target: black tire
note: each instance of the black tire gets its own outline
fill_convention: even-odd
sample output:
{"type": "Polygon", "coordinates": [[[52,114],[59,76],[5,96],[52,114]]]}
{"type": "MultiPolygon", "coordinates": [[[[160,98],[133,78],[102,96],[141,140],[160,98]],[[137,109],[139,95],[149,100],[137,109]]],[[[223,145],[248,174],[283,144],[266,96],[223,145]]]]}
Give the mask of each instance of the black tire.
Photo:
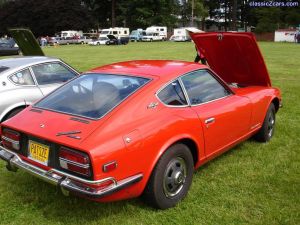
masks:
{"type": "Polygon", "coordinates": [[[5,121],[6,120],[11,118],[23,110],[25,108],[18,108],[16,109],[15,109],[8,113],[1,122],[5,121]]]}
{"type": "Polygon", "coordinates": [[[110,45],[110,42],[108,41],[104,44],[109,45],[110,45]]]}
{"type": "Polygon", "coordinates": [[[260,142],[267,142],[271,139],[274,134],[275,128],[275,120],[276,122],[275,116],[276,110],[275,112],[275,107],[273,103],[271,103],[268,109],[262,126],[258,132],[254,135],[255,140],[259,141],[260,142]]]}
{"type": "Polygon", "coordinates": [[[150,39],[150,42],[153,42],[153,39],[150,39]]]}
{"type": "Polygon", "coordinates": [[[143,195],[144,200],[149,204],[157,208],[162,209],[166,209],[174,206],[181,200],[185,197],[189,189],[192,182],[193,173],[194,169],[194,164],[192,155],[189,149],[186,145],[182,144],[175,144],[168,149],[161,157],[157,163],[153,171],[145,189],[143,195]]]}

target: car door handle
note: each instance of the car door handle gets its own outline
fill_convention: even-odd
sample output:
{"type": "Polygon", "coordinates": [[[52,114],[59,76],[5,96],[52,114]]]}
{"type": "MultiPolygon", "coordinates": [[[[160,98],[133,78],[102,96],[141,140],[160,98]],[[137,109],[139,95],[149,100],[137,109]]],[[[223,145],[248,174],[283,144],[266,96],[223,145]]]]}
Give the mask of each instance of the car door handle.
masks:
{"type": "Polygon", "coordinates": [[[215,118],[211,117],[213,118],[209,118],[205,120],[205,124],[213,123],[215,120],[215,118]]]}

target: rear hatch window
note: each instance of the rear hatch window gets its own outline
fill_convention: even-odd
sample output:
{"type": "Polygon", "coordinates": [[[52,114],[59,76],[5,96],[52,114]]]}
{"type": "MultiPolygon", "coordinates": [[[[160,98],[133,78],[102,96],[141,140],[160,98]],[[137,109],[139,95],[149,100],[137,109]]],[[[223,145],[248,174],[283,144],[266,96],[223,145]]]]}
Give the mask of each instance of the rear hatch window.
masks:
{"type": "Polygon", "coordinates": [[[84,74],[68,83],[55,91],[34,105],[36,107],[50,110],[94,119],[98,119],[104,116],[128,97],[137,90],[149,82],[149,79],[145,78],[120,75],[102,74],[84,74]]]}

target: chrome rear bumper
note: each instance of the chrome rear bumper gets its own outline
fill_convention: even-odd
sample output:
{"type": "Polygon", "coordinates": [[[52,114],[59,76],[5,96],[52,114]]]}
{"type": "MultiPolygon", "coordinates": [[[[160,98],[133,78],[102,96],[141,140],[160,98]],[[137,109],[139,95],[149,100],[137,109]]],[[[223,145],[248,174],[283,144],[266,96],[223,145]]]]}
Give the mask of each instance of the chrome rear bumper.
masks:
{"type": "Polygon", "coordinates": [[[90,180],[83,179],[75,176],[55,169],[45,170],[30,164],[24,161],[15,153],[7,149],[0,145],[0,158],[7,162],[7,169],[11,171],[17,171],[17,169],[21,169],[47,182],[60,187],[64,195],[69,195],[69,192],[77,193],[88,197],[95,198],[100,198],[106,196],[115,192],[131,185],[139,181],[143,178],[143,174],[138,174],[131,176],[119,181],[112,177],[108,177],[103,179],[94,181],[90,180]],[[108,182],[112,184],[109,185],[102,188],[97,188],[97,185],[102,186],[100,185],[108,182]]]}

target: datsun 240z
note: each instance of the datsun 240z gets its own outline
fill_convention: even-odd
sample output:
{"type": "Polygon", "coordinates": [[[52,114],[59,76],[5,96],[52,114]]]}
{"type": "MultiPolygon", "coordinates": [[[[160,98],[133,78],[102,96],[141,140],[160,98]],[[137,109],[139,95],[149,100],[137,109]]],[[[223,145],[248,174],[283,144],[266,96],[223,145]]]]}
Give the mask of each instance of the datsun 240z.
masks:
{"type": "Polygon", "coordinates": [[[191,62],[160,60],[147,60],[123,62],[103,66],[82,74],[7,121],[1,124],[1,137],[0,158],[7,162],[8,170],[15,171],[19,168],[60,187],[64,194],[72,193],[96,201],[114,201],[143,195],[147,202],[158,208],[165,209],[173,206],[186,196],[191,184],[194,170],[211,159],[241,142],[253,136],[257,141],[268,142],[274,134],[275,114],[281,106],[280,90],[272,87],[267,69],[254,37],[251,33],[193,33],[191,37],[209,66],[191,62]]]}

